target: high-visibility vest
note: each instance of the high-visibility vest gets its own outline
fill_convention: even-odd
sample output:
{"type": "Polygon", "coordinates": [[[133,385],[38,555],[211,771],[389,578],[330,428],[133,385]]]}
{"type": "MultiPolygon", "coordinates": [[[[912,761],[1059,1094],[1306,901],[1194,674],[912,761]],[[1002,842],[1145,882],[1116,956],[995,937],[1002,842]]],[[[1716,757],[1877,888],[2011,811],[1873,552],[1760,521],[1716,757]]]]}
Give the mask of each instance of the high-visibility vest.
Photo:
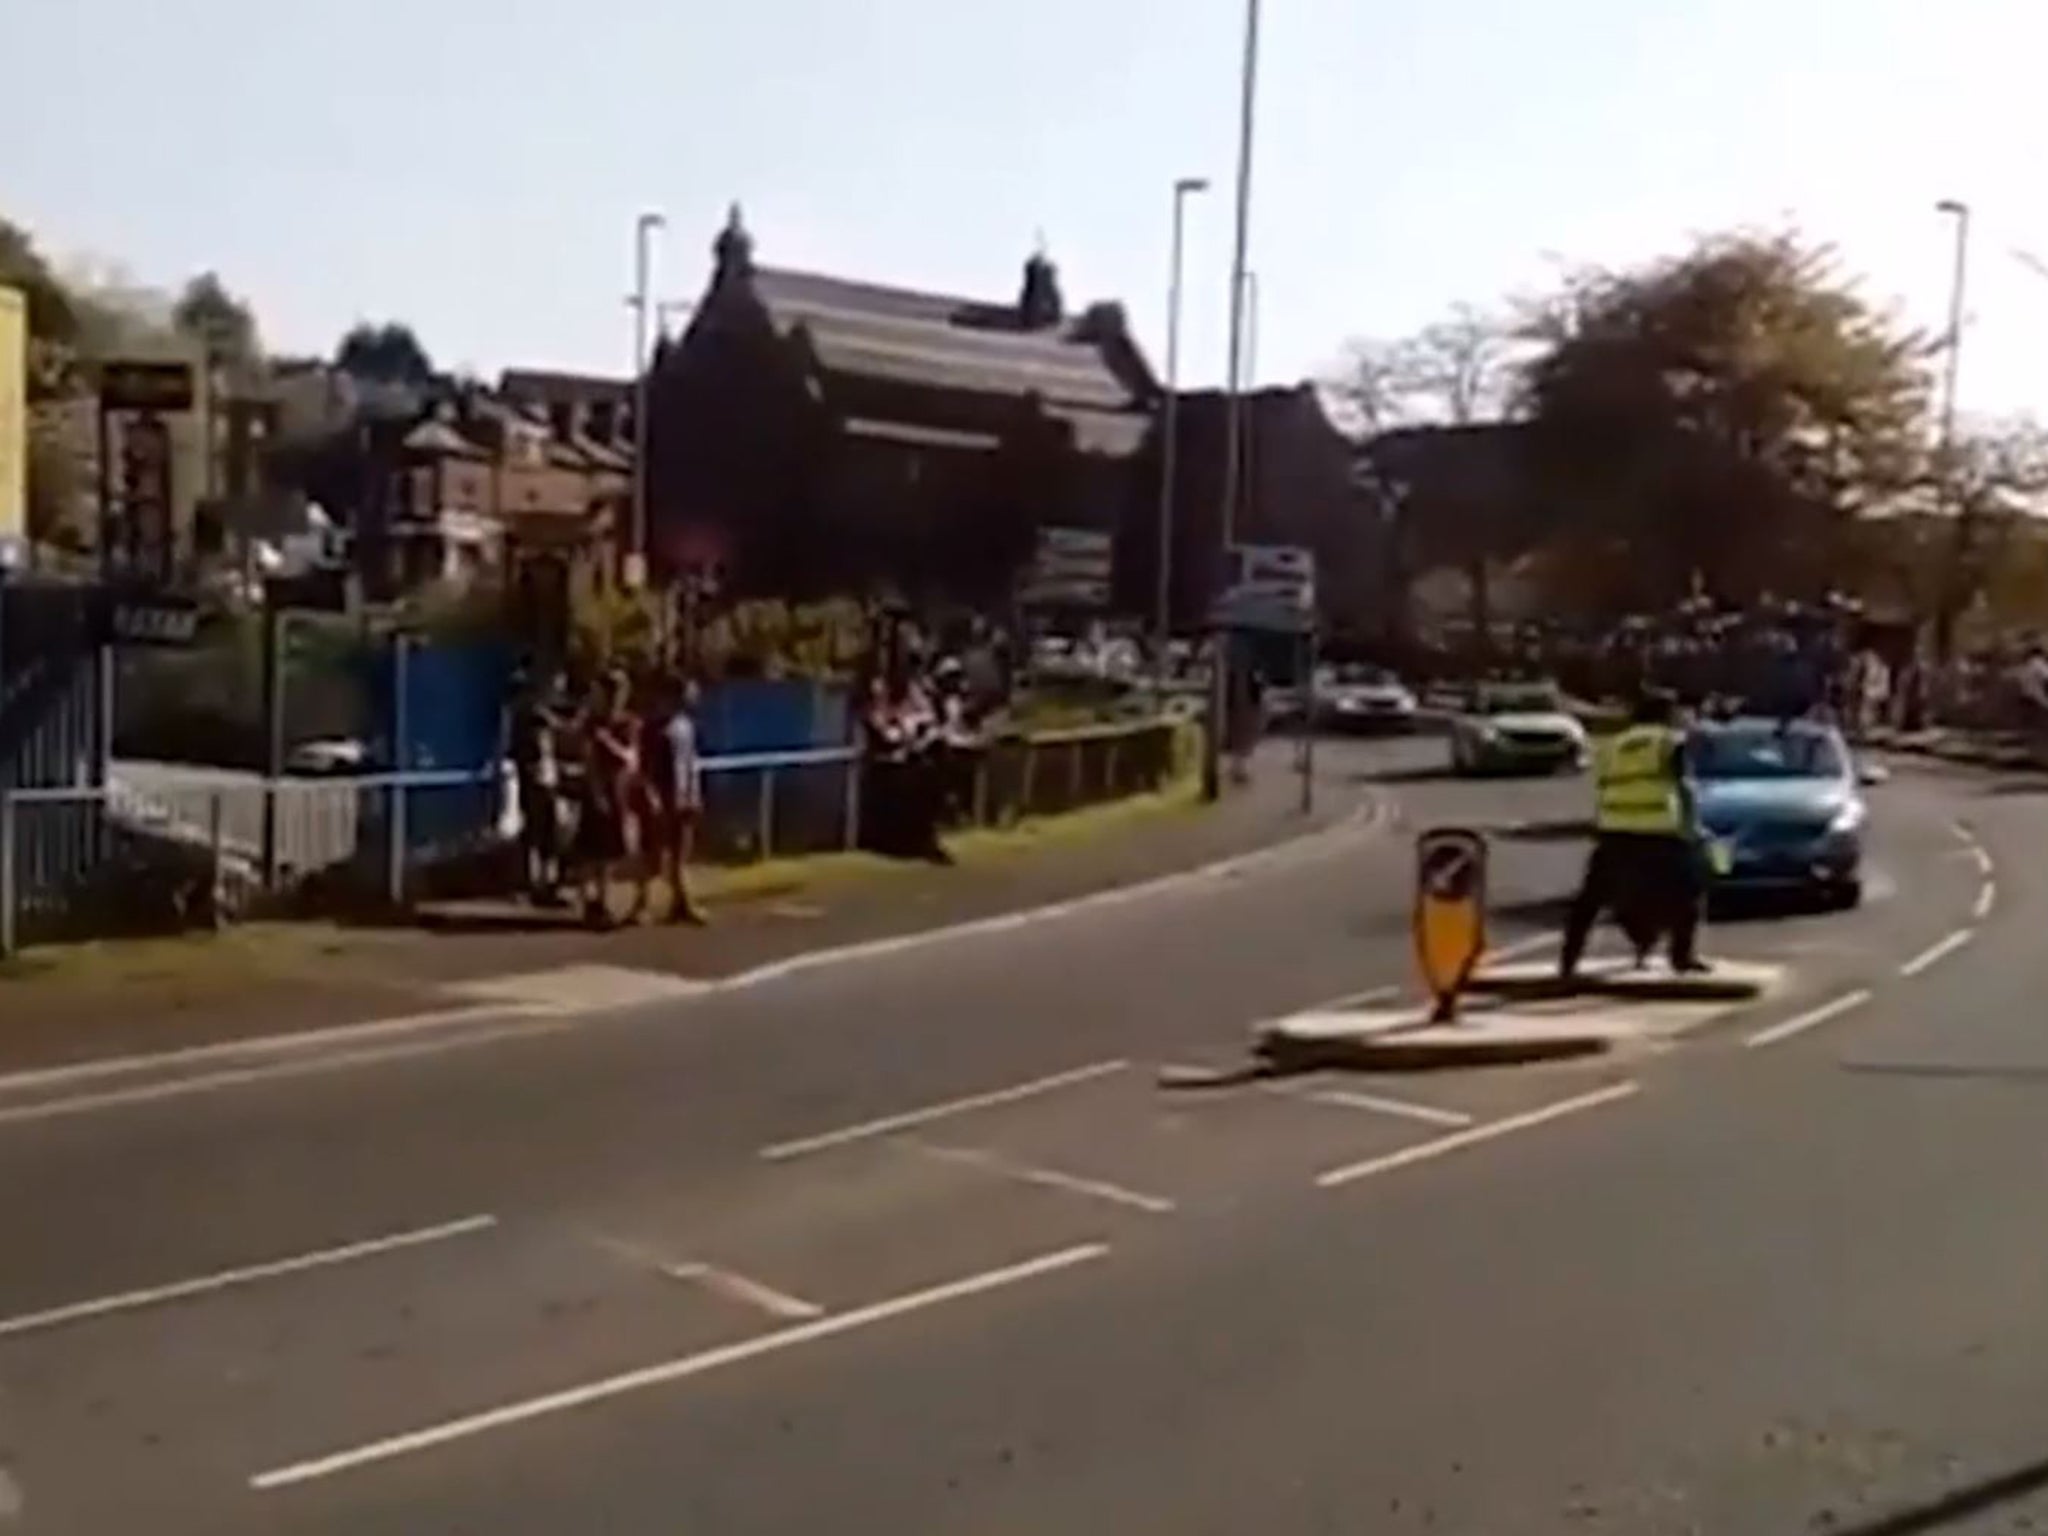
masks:
{"type": "Polygon", "coordinates": [[[1680,738],[1676,732],[1664,726],[1638,725],[1629,728],[1599,745],[1596,769],[1597,791],[1595,824],[1599,832],[1678,836],[1685,828],[1681,788],[1672,764],[1680,738]]]}

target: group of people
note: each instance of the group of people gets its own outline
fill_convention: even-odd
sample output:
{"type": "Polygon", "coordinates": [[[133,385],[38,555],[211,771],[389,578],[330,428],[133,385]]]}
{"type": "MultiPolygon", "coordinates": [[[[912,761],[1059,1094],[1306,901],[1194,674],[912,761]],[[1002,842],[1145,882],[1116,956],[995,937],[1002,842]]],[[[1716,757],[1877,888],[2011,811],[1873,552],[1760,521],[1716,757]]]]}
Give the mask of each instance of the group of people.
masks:
{"type": "Polygon", "coordinates": [[[940,863],[951,862],[940,836],[943,828],[962,811],[961,798],[983,744],[983,726],[999,694],[999,685],[971,677],[966,662],[949,656],[926,668],[912,662],[881,670],[866,686],[861,722],[864,751],[864,834],[873,852],[940,863]]]}
{"type": "Polygon", "coordinates": [[[563,679],[527,680],[513,708],[511,745],[526,890],[536,906],[559,907],[568,901],[564,885],[580,886],[585,920],[594,928],[639,922],[651,914],[653,883],[660,878],[670,889],[669,921],[696,924],[705,920],[687,887],[687,864],[704,806],[693,681],[669,674],[637,679],[616,669],[595,680],[580,700],[573,699],[563,679]],[[632,906],[621,920],[610,908],[610,887],[623,878],[634,887],[632,906]]]}

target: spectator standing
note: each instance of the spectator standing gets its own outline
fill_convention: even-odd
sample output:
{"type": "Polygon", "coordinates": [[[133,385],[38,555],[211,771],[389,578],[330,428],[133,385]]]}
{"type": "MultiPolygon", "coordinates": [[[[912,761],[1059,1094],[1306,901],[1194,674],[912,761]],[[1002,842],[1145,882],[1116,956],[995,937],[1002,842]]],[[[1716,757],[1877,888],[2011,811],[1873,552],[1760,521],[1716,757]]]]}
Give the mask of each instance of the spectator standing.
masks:
{"type": "Polygon", "coordinates": [[[643,756],[652,802],[649,824],[649,862],[657,862],[671,893],[669,922],[702,925],[707,918],[688,893],[687,868],[703,809],[701,761],[696,718],[699,694],[693,679],[678,678],[660,695],[644,720],[643,756]]]}
{"type": "Polygon", "coordinates": [[[518,801],[522,877],[530,900],[537,906],[552,907],[562,905],[563,812],[559,739],[567,727],[561,681],[557,675],[543,684],[527,678],[514,705],[510,743],[518,801]]]}
{"type": "MultiPolygon", "coordinates": [[[[586,768],[583,814],[579,824],[580,853],[585,875],[585,918],[592,927],[613,927],[608,894],[614,874],[634,855],[637,798],[645,792],[640,770],[640,729],[632,708],[631,682],[623,672],[613,672],[595,689],[585,726],[586,768]]],[[[645,908],[644,873],[634,912],[645,908]]]]}

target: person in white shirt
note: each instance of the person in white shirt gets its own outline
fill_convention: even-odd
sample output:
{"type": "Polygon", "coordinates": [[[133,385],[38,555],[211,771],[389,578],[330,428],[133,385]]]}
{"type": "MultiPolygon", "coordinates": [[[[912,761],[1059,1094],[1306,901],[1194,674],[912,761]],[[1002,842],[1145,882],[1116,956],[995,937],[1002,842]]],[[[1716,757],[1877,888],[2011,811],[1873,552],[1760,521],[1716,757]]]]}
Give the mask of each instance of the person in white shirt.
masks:
{"type": "Polygon", "coordinates": [[[700,925],[707,920],[688,892],[687,867],[703,808],[701,761],[695,716],[700,698],[695,683],[686,678],[677,680],[665,693],[666,708],[657,710],[649,725],[658,726],[659,741],[649,743],[648,772],[656,803],[655,838],[662,873],[671,891],[670,922],[700,925]]]}

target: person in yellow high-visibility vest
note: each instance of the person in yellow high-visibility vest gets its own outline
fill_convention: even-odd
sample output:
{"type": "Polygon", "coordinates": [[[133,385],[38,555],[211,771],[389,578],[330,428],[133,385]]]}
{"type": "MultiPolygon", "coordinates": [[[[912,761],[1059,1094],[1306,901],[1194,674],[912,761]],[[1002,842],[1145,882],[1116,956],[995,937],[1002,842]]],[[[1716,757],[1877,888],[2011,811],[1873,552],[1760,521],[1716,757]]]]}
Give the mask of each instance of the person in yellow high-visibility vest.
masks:
{"type": "Polygon", "coordinates": [[[1560,975],[1568,981],[1575,975],[1593,926],[1602,913],[1627,902],[1648,903],[1664,917],[1673,971],[1689,975],[1709,969],[1696,952],[1703,890],[1696,847],[1694,809],[1685,771],[1684,740],[1670,696],[1646,691],[1633,708],[1630,724],[1617,735],[1600,743],[1596,753],[1595,845],[1567,917],[1560,959],[1560,975]]]}

